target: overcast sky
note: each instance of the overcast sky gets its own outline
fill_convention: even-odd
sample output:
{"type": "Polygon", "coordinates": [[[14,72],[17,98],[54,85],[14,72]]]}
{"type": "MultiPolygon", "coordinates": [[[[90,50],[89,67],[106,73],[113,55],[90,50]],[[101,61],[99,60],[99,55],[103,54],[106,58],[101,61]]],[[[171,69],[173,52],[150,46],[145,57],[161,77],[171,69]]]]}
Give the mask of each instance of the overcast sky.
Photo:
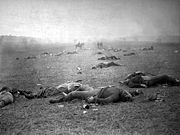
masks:
{"type": "Polygon", "coordinates": [[[92,39],[110,38],[111,39],[120,37],[133,36],[148,36],[171,35],[180,35],[180,0],[0,0],[0,35],[9,35],[28,36],[44,38],[48,38],[52,40],[61,41],[71,41],[75,39],[81,40],[92,39]]]}

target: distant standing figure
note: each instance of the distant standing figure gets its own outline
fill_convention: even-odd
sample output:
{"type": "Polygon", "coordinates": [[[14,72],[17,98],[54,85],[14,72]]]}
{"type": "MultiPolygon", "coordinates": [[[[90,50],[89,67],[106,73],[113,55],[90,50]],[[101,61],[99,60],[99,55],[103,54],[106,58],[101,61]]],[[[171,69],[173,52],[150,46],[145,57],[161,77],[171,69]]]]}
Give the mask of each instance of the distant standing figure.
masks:
{"type": "Polygon", "coordinates": [[[75,46],[75,49],[79,48],[82,49],[84,45],[84,43],[82,43],[78,42],[75,46]]]}
{"type": "Polygon", "coordinates": [[[103,43],[101,42],[97,42],[97,45],[98,49],[103,49],[103,43]]]}

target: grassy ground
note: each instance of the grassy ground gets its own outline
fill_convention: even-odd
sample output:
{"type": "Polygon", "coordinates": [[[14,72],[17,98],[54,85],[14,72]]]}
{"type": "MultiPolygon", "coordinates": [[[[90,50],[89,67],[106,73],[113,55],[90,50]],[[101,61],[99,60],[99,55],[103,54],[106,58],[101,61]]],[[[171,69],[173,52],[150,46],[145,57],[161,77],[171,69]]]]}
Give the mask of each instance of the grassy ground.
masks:
{"type": "MultiPolygon", "coordinates": [[[[144,95],[138,97],[131,103],[117,103],[94,107],[87,110],[87,113],[83,113],[82,105],[83,101],[77,100],[67,103],[65,102],[57,104],[49,104],[48,99],[39,99],[29,100],[22,97],[18,98],[15,103],[12,104],[0,109],[0,134],[12,134],[17,135],[40,134],[55,134],[60,135],[83,134],[91,135],[96,134],[128,134],[126,135],[133,134],[137,135],[140,134],[156,135],[163,134],[180,134],[179,124],[180,126],[180,92],[179,87],[164,87],[160,86],[155,88],[141,89],[144,91],[144,95]],[[159,93],[164,96],[165,102],[145,102],[145,98],[157,92],[161,92],[159,93]],[[59,106],[64,104],[64,107],[59,106]]],[[[88,84],[94,87],[98,87],[110,85],[119,85],[119,81],[124,79],[126,75],[135,71],[139,70],[155,74],[167,74],[175,77],[180,78],[180,66],[179,62],[180,58],[180,52],[174,53],[175,49],[180,51],[180,46],[173,44],[134,43],[130,45],[126,43],[105,43],[106,47],[120,48],[127,51],[114,52],[112,51],[101,51],[107,55],[113,55],[118,56],[122,59],[115,61],[124,66],[92,70],[91,67],[101,62],[102,61],[96,60],[103,55],[96,54],[97,50],[92,46],[89,47],[92,49],[83,50],[79,50],[77,54],[73,54],[57,56],[45,56],[40,54],[44,52],[51,52],[52,54],[56,54],[65,50],[73,50],[73,46],[65,47],[60,47],[56,46],[52,47],[25,48],[7,47],[1,47],[0,62],[0,86],[9,86],[34,91],[38,91],[40,87],[36,84],[41,84],[44,86],[55,86],[70,81],[75,81],[81,79],[83,84],[88,84]],[[146,51],[139,50],[142,48],[151,46],[152,44],[154,46],[154,50],[146,51]],[[37,59],[24,59],[26,56],[36,55],[37,59]],[[123,56],[124,53],[135,52],[135,55],[131,56],[123,56]],[[77,74],[77,66],[82,67],[82,74],[77,74]],[[18,56],[19,60],[15,60],[18,56]]],[[[122,86],[124,89],[131,90],[133,89],[122,86]]]]}

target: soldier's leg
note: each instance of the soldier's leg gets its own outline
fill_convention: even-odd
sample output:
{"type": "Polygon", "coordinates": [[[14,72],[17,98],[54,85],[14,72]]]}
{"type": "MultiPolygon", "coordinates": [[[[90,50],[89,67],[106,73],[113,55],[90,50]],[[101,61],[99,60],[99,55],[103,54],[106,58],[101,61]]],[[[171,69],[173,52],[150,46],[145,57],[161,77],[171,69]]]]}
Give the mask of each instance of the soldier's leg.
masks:
{"type": "Polygon", "coordinates": [[[119,95],[117,94],[113,94],[108,97],[104,98],[100,98],[94,97],[94,101],[93,99],[91,103],[105,104],[116,102],[120,101],[119,100],[119,95]]]}
{"type": "Polygon", "coordinates": [[[148,85],[151,86],[157,85],[160,84],[166,84],[175,85],[179,85],[179,81],[176,79],[167,75],[162,75],[158,76],[152,77],[150,81],[148,81],[148,85]]]}
{"type": "Polygon", "coordinates": [[[88,97],[92,95],[92,93],[88,91],[73,91],[71,92],[66,95],[58,97],[59,98],[52,99],[48,102],[52,103],[56,103],[66,101],[70,101],[74,99],[88,100],[87,99],[88,97]]]}
{"type": "Polygon", "coordinates": [[[94,103],[103,104],[114,103],[120,101],[126,102],[127,101],[133,101],[132,95],[128,93],[128,94],[119,95],[116,93],[113,94],[105,98],[98,98],[97,96],[93,97],[95,98],[87,101],[90,103],[94,103]]]}
{"type": "Polygon", "coordinates": [[[37,97],[38,94],[36,93],[29,93],[31,94],[24,93],[25,98],[30,99],[38,98],[37,97]]]}
{"type": "Polygon", "coordinates": [[[64,101],[64,97],[65,96],[61,95],[55,98],[50,99],[49,102],[53,104],[54,103],[59,103],[64,101]]]}

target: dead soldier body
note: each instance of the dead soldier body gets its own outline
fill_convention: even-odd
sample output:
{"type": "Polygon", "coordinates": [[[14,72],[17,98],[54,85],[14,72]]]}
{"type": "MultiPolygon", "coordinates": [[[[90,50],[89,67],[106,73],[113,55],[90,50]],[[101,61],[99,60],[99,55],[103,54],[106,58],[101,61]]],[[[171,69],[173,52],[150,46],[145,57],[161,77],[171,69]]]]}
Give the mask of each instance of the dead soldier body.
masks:
{"type": "Polygon", "coordinates": [[[113,66],[122,66],[118,64],[113,62],[102,62],[104,63],[100,63],[97,65],[92,67],[92,69],[103,68],[107,68],[113,66]]]}
{"type": "Polygon", "coordinates": [[[87,101],[89,103],[93,103],[104,104],[117,102],[122,101],[122,102],[129,101],[133,101],[133,97],[138,95],[141,94],[142,94],[142,92],[137,90],[132,92],[129,92],[118,87],[114,86],[107,86],[107,87],[95,89],[87,89],[87,87],[80,87],[79,90],[70,92],[71,93],[65,94],[64,92],[64,96],[56,99],[52,99],[48,102],[52,103],[56,103],[66,101],[70,101],[74,99],[79,99],[87,101]]]}
{"type": "Polygon", "coordinates": [[[7,87],[2,87],[0,91],[0,108],[1,108],[9,104],[13,104],[11,103],[15,102],[15,100],[21,93],[16,89],[11,88],[7,87]]]}
{"type": "Polygon", "coordinates": [[[132,74],[128,75],[125,80],[126,81],[122,81],[119,83],[122,83],[126,85],[131,88],[145,87],[143,88],[154,86],[165,84],[172,86],[178,86],[180,85],[180,81],[177,79],[167,75],[157,75],[157,76],[150,74],[144,73],[140,71],[137,71],[132,74]]]}
{"type": "Polygon", "coordinates": [[[69,83],[65,83],[56,87],[51,87],[41,88],[40,91],[36,92],[37,93],[33,93],[31,92],[30,94],[26,94],[25,92],[24,96],[28,99],[41,98],[53,97],[51,96],[57,96],[62,94],[62,92],[67,93],[72,92],[70,91],[74,91],[79,88],[82,84],[75,82],[67,82],[69,83]]]}

